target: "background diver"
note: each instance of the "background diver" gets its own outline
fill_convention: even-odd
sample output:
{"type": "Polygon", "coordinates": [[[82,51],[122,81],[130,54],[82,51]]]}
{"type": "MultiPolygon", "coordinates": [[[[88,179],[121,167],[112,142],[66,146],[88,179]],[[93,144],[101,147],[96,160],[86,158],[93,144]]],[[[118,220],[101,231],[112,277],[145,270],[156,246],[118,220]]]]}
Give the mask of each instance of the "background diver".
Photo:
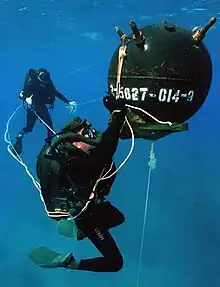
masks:
{"type": "MultiPolygon", "coordinates": [[[[56,89],[51,79],[50,74],[46,69],[29,69],[25,77],[24,86],[23,90],[19,93],[19,98],[24,101],[28,104],[27,113],[26,126],[17,134],[16,142],[13,146],[16,153],[20,155],[22,152],[22,140],[24,135],[28,133],[32,132],[37,119],[37,115],[53,130],[53,125],[49,110],[54,107],[55,99],[56,97],[68,104],[71,112],[75,107],[75,101],[70,101],[56,89]]],[[[52,132],[47,127],[47,133],[48,137],[52,136],[52,132]]]]}
{"type": "Polygon", "coordinates": [[[111,122],[106,131],[102,134],[93,129],[87,121],[83,121],[79,118],[75,118],[70,124],[65,127],[59,135],[51,138],[42,149],[39,155],[37,163],[37,174],[39,178],[41,187],[41,193],[49,216],[58,221],[58,233],[68,237],[76,238],[79,240],[87,237],[101,253],[102,257],[78,260],[70,253],[62,255],[44,246],[37,247],[30,252],[29,258],[40,267],[49,268],[63,267],[68,269],[98,272],[116,272],[122,269],[123,263],[123,257],[108,229],[117,226],[123,223],[125,219],[123,214],[109,202],[105,200],[115,179],[115,176],[100,182],[94,191],[93,187],[99,178],[105,174],[112,167],[110,174],[116,170],[115,166],[112,159],[117,147],[121,129],[124,123],[126,111],[122,101],[117,101],[113,107],[113,102],[108,97],[104,97],[103,101],[105,106],[111,110],[111,122]],[[80,135],[82,141],[74,141],[71,137],[72,133],[80,135]],[[94,145],[88,144],[88,141],[95,141],[94,145]],[[59,143],[55,144],[58,139],[59,143]]]}

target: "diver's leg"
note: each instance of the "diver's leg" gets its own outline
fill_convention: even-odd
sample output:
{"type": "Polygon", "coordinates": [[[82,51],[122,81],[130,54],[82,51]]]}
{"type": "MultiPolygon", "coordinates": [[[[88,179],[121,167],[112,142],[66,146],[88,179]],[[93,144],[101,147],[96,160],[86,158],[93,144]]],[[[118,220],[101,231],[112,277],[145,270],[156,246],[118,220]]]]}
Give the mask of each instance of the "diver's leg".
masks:
{"type": "Polygon", "coordinates": [[[114,240],[111,235],[107,230],[107,229],[95,227],[94,222],[88,217],[77,221],[78,228],[80,228],[100,252],[104,257],[99,257],[87,259],[84,259],[77,261],[71,253],[65,254],[63,255],[51,249],[44,246],[41,246],[33,249],[29,255],[29,257],[33,263],[43,268],[54,268],[61,267],[74,270],[78,270],[94,272],[116,272],[121,270],[123,266],[123,258],[114,240]]]}
{"type": "Polygon", "coordinates": [[[36,122],[37,117],[36,116],[33,111],[29,110],[28,109],[26,121],[26,125],[18,134],[16,139],[16,143],[13,146],[13,147],[16,152],[16,153],[20,155],[22,152],[22,144],[23,136],[28,133],[32,132],[33,129],[36,122]]]}
{"type": "Polygon", "coordinates": [[[108,201],[96,205],[96,207],[92,213],[93,220],[99,228],[112,228],[120,225],[125,222],[125,218],[122,212],[119,210],[113,205],[108,201]]]}
{"type": "MultiPolygon", "coordinates": [[[[78,226],[83,232],[90,240],[100,252],[104,257],[99,257],[88,259],[83,259],[79,261],[76,266],[75,264],[77,270],[89,271],[98,272],[116,272],[122,269],[123,263],[123,258],[113,238],[107,229],[101,228],[97,228],[92,218],[89,218],[82,219],[76,222],[78,226]]],[[[75,258],[72,263],[76,264],[75,258]]]]}
{"type": "Polygon", "coordinates": [[[47,129],[47,136],[49,137],[53,136],[53,132],[50,129],[52,129],[53,131],[53,124],[52,119],[48,110],[46,106],[44,106],[39,110],[39,114],[38,114],[41,119],[51,128],[49,129],[50,128],[46,127],[47,129]]]}
{"type": "MultiPolygon", "coordinates": [[[[93,221],[94,222],[96,222],[96,227],[100,229],[108,229],[113,228],[120,225],[124,223],[125,219],[124,215],[114,206],[108,201],[105,202],[97,204],[95,209],[92,212],[93,221]]],[[[57,222],[57,230],[59,235],[76,240],[82,240],[86,237],[83,231],[79,229],[74,219],[70,220],[63,218],[57,222]]]]}

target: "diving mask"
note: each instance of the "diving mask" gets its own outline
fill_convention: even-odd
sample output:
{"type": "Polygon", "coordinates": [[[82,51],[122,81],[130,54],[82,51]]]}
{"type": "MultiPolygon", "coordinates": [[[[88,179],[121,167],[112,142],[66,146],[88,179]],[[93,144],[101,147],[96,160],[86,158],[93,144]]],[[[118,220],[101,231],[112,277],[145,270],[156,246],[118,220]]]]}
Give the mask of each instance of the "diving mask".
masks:
{"type": "Polygon", "coordinates": [[[80,128],[80,129],[82,132],[81,134],[86,137],[90,138],[91,139],[95,139],[97,135],[97,134],[95,130],[94,128],[93,130],[91,123],[86,120],[84,120],[81,125],[80,128]]]}

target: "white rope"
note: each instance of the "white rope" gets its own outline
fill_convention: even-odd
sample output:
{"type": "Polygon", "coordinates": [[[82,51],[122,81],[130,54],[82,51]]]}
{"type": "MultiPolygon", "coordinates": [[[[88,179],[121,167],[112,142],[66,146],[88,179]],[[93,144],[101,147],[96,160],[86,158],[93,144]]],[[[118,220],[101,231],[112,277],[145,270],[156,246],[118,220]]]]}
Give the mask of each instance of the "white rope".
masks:
{"type": "Polygon", "coordinates": [[[156,160],[154,150],[154,142],[152,142],[151,147],[150,154],[149,159],[150,157],[150,160],[148,164],[149,168],[147,184],[146,189],[146,193],[145,204],[143,220],[142,233],[141,243],[140,247],[140,251],[138,267],[137,281],[137,285],[135,286],[139,287],[141,271],[142,262],[143,252],[144,242],[145,236],[146,222],[148,209],[149,197],[150,187],[151,181],[151,177],[152,169],[153,171],[156,167],[156,160]]]}
{"type": "MultiPolygon", "coordinates": [[[[15,115],[22,105],[20,105],[13,113],[9,118],[6,124],[6,128],[4,136],[4,141],[8,144],[7,149],[10,155],[21,164],[24,168],[26,172],[31,179],[34,185],[40,193],[40,197],[44,205],[45,210],[48,216],[53,217],[60,217],[61,215],[52,215],[47,211],[45,202],[42,196],[40,185],[38,181],[34,178],[18,154],[15,156],[11,149],[13,146],[10,139],[9,130],[9,125],[12,119],[15,115]]],[[[151,151],[150,153],[149,170],[147,188],[145,205],[143,225],[142,232],[142,238],[141,242],[139,262],[138,273],[137,287],[139,287],[139,283],[141,270],[142,258],[144,242],[144,238],[146,225],[146,221],[148,206],[149,195],[151,176],[151,171],[155,168],[154,165],[155,158],[154,149],[154,143],[152,143],[151,151]]],[[[131,147],[127,156],[115,171],[109,175],[113,165],[113,163],[108,171],[100,178],[96,182],[93,188],[94,192],[100,181],[110,179],[114,175],[121,169],[131,156],[134,149],[134,143],[135,141],[134,132],[129,122],[127,117],[125,117],[125,121],[127,124],[131,133],[131,147]]],[[[162,124],[166,124],[173,125],[169,122],[162,122],[157,119],[142,109],[129,105],[125,105],[128,107],[133,109],[137,109],[150,116],[156,121],[162,124]]],[[[57,133],[51,129],[41,118],[35,111],[36,115],[41,122],[49,129],[55,134],[57,133]]],[[[80,213],[73,218],[77,217],[82,213],[88,208],[90,201],[88,201],[85,206],[80,213]]],[[[61,216],[70,216],[68,215],[63,215],[61,216]]],[[[90,103],[90,101],[86,103],[90,103]]]]}

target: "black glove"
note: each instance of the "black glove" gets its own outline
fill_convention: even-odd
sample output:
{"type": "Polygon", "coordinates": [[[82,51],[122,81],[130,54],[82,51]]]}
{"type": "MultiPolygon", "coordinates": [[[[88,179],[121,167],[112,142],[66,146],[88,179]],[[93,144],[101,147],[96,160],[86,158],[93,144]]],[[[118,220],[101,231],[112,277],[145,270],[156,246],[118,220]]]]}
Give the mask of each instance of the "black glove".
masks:
{"type": "Polygon", "coordinates": [[[114,97],[110,96],[106,96],[104,97],[103,98],[103,103],[106,109],[108,109],[110,112],[111,113],[116,110],[120,110],[126,113],[127,109],[126,105],[125,107],[126,101],[124,99],[120,99],[116,100],[114,97]]]}

